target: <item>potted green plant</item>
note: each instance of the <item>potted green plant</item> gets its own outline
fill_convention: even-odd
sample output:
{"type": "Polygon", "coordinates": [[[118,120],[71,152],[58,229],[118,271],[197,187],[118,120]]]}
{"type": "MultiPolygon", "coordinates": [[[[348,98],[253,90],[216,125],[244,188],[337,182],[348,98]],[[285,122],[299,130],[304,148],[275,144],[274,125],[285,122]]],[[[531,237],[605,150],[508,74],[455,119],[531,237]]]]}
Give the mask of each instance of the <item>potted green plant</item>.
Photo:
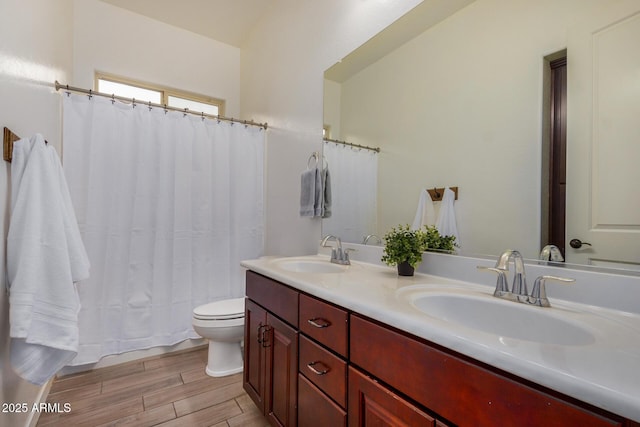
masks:
{"type": "Polygon", "coordinates": [[[407,225],[401,225],[393,228],[385,234],[384,239],[385,246],[381,260],[391,266],[397,266],[399,275],[404,276],[412,276],[416,266],[422,261],[422,253],[426,250],[425,243],[426,234],[421,230],[413,230],[407,225]]]}
{"type": "Polygon", "coordinates": [[[416,267],[422,260],[422,255],[424,251],[430,250],[451,253],[456,249],[455,236],[441,236],[437,229],[433,226],[427,226],[423,229],[413,230],[407,225],[400,225],[391,229],[384,237],[385,246],[381,260],[391,266],[397,266],[398,274],[402,276],[413,276],[416,267]]]}

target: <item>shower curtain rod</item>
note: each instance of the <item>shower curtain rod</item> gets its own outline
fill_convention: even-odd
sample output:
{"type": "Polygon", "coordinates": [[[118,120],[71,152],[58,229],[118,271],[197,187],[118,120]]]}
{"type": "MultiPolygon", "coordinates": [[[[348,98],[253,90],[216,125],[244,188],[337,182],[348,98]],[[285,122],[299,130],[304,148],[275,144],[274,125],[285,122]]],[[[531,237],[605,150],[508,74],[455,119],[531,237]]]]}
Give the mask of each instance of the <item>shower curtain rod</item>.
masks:
{"type": "Polygon", "coordinates": [[[324,142],[330,142],[334,143],[362,149],[370,150],[375,152],[377,153],[381,152],[379,147],[371,147],[363,145],[348,142],[334,139],[327,138],[323,138],[324,142]]]}
{"type": "Polygon", "coordinates": [[[268,127],[268,123],[258,123],[251,120],[242,120],[224,116],[207,114],[203,112],[198,112],[192,111],[186,108],[182,109],[161,104],[140,101],[133,98],[129,98],[95,91],[61,84],[57,81],[55,81],[55,87],[56,91],[63,90],[69,92],[75,92],[89,95],[89,97],[94,96],[99,96],[108,98],[114,101],[117,100],[131,103],[134,105],[162,108],[166,111],[177,111],[182,113],[195,115],[204,118],[208,118],[217,120],[243,124],[246,126],[253,126],[260,127],[266,130],[268,127]]]}

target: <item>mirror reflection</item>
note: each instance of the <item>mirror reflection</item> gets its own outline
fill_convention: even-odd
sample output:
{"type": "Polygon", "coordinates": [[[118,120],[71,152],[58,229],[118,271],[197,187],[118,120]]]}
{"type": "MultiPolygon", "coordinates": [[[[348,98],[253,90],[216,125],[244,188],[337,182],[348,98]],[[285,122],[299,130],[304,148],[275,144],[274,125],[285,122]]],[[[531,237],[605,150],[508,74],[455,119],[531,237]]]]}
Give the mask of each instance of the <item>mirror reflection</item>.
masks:
{"type": "MultiPolygon", "coordinates": [[[[640,191],[635,184],[640,180],[640,172],[626,158],[640,156],[638,123],[632,117],[640,115],[640,93],[637,88],[640,53],[630,45],[640,33],[639,5],[612,12],[605,1],[567,0],[548,2],[470,0],[453,2],[426,1],[325,73],[325,129],[329,138],[380,148],[376,158],[376,178],[355,166],[347,167],[350,177],[339,178],[338,157],[328,160],[334,188],[353,188],[348,194],[359,195],[364,187],[376,194],[361,211],[374,215],[351,214],[351,220],[337,225],[342,203],[334,199],[334,218],[323,221],[323,234],[343,235],[345,241],[360,243],[369,235],[381,236],[397,224],[412,224],[423,191],[434,188],[459,187],[455,210],[461,255],[497,255],[507,248],[517,248],[528,258],[536,259],[551,239],[559,208],[549,199],[554,170],[550,145],[555,140],[566,139],[566,215],[560,214],[565,242],[558,244],[569,262],[636,270],[640,264],[640,191]],[[564,92],[554,93],[551,64],[566,55],[564,92]],[[552,120],[554,112],[567,118],[555,125],[552,120]],[[577,249],[568,244],[573,238],[585,243],[577,249]],[[612,193],[611,180],[615,180],[618,193],[612,193]],[[590,79],[596,66],[600,74],[590,79]],[[556,125],[564,134],[553,134],[556,125]]],[[[355,150],[338,144],[324,143],[326,157],[355,150]]],[[[564,193],[565,179],[556,179],[564,193]]],[[[352,205],[344,204],[344,210],[353,210],[352,205]]]]}

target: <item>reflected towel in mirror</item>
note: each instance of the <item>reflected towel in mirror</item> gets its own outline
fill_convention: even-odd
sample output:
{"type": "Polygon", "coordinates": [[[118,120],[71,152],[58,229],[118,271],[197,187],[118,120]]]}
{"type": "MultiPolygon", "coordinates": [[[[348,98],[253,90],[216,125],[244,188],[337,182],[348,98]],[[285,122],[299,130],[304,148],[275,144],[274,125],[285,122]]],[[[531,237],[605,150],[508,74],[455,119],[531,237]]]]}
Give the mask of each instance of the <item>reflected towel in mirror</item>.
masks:
{"type": "Polygon", "coordinates": [[[450,188],[446,188],[444,194],[441,204],[436,225],[436,227],[442,236],[455,236],[457,245],[460,246],[460,240],[457,229],[454,204],[455,200],[455,193],[450,188]]]}
{"type": "Polygon", "coordinates": [[[425,190],[421,190],[420,196],[415,216],[412,227],[415,230],[420,229],[426,225],[434,225],[436,220],[435,208],[432,200],[430,194],[425,190]]]}

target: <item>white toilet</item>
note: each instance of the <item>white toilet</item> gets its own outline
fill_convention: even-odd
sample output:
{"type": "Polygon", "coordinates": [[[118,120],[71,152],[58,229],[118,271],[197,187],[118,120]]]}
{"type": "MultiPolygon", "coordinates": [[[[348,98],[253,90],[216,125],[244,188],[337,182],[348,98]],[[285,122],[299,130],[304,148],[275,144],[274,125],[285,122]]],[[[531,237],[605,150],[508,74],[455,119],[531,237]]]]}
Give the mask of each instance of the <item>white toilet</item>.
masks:
{"type": "Polygon", "coordinates": [[[207,374],[214,377],[220,377],[234,374],[243,371],[243,358],[241,345],[244,335],[244,325],[245,309],[244,298],[231,299],[218,301],[199,306],[194,309],[192,322],[195,332],[209,341],[208,362],[206,369],[207,374]]]}

